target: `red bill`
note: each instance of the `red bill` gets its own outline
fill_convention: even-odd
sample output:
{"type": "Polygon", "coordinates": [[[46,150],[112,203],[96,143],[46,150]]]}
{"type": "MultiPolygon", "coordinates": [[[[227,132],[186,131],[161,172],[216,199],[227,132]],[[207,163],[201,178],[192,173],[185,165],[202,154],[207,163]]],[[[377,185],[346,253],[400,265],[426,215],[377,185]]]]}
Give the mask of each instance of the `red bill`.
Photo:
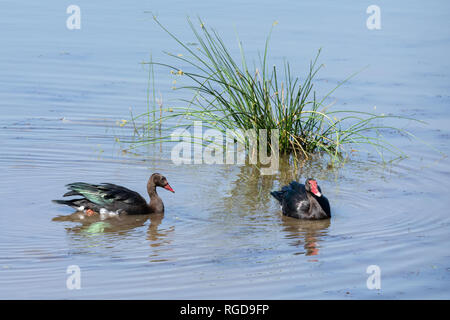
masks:
{"type": "Polygon", "coordinates": [[[175,192],[169,184],[168,184],[164,186],[164,189],[168,190],[174,193],[175,193],[175,192]]]}
{"type": "Polygon", "coordinates": [[[317,182],[314,180],[310,180],[309,183],[311,188],[311,192],[318,197],[322,196],[321,195],[320,191],[319,193],[317,182]]]}

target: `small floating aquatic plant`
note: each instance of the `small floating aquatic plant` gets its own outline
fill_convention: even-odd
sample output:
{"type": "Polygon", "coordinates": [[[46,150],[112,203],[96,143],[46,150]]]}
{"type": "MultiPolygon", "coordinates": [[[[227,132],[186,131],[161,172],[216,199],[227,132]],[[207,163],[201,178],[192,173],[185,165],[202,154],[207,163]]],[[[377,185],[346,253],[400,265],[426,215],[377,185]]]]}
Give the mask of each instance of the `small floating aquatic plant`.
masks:
{"type": "MultiPolygon", "coordinates": [[[[232,56],[217,32],[206,27],[204,22],[199,18],[197,27],[188,17],[188,23],[196,39],[196,48],[189,42],[184,42],[172,33],[153,16],[154,21],[185,50],[186,54],[167,54],[178,62],[178,66],[159,62],[149,61],[152,74],[154,65],[170,68],[172,74],[189,78],[191,83],[176,89],[189,90],[194,95],[189,99],[181,99],[186,106],[167,109],[159,108],[133,118],[133,123],[140,117],[146,117],[147,122],[142,128],[147,132],[171,119],[190,119],[190,121],[202,121],[206,127],[216,129],[225,134],[226,130],[271,129],[279,129],[279,153],[292,155],[296,158],[308,159],[314,154],[329,155],[332,162],[340,161],[353,152],[358,145],[372,146],[382,157],[386,150],[399,158],[405,155],[381,136],[380,131],[386,129],[412,137],[406,130],[383,124],[381,120],[396,118],[415,120],[399,116],[377,114],[363,111],[335,110],[324,104],[326,99],[339,87],[354,75],[339,83],[336,87],[319,99],[313,89],[313,80],[323,65],[318,65],[320,50],[310,63],[308,72],[303,80],[294,76],[289,63],[285,61],[281,74],[276,66],[269,67],[268,62],[269,41],[272,33],[271,28],[265,43],[263,54],[259,56],[259,66],[249,67],[241,41],[239,41],[240,59],[239,64],[232,56]],[[180,65],[188,66],[188,70],[183,70],[180,65]],[[155,119],[154,114],[159,112],[159,117],[155,119]]],[[[143,135],[138,138],[139,143],[152,143],[171,140],[171,136],[143,135]]],[[[177,123],[172,129],[181,126],[177,123]]]]}

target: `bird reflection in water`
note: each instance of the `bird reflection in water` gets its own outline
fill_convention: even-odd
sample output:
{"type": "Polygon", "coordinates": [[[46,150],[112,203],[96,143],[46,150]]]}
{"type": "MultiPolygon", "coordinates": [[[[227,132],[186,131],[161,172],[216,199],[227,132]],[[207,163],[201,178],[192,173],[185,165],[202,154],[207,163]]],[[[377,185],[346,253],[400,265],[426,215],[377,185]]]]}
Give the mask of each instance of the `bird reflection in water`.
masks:
{"type": "Polygon", "coordinates": [[[330,225],[330,219],[318,220],[308,221],[310,220],[301,220],[283,216],[281,216],[283,229],[286,233],[286,238],[294,240],[290,244],[296,247],[302,246],[305,249],[295,254],[304,254],[307,256],[318,256],[319,254],[320,242],[322,238],[328,234],[328,229],[330,225]]]}
{"type": "MultiPolygon", "coordinates": [[[[68,222],[74,222],[81,223],[73,227],[67,227],[66,230],[77,242],[89,241],[88,247],[93,247],[92,236],[98,234],[104,234],[109,236],[108,243],[111,244],[111,235],[115,239],[120,240],[133,233],[138,228],[144,226],[149,219],[150,221],[146,234],[146,238],[149,242],[150,248],[157,248],[166,244],[170,244],[171,240],[168,236],[174,231],[175,227],[171,225],[169,228],[161,229],[160,226],[164,218],[164,214],[157,213],[142,215],[120,215],[102,220],[99,215],[89,216],[82,212],[77,211],[69,215],[55,217],[51,221],[68,222]]],[[[154,249],[151,254],[152,261],[159,254],[161,250],[155,251],[154,249]]],[[[162,261],[161,259],[156,261],[162,261]]],[[[100,245],[100,243],[95,244],[100,245]]]]}

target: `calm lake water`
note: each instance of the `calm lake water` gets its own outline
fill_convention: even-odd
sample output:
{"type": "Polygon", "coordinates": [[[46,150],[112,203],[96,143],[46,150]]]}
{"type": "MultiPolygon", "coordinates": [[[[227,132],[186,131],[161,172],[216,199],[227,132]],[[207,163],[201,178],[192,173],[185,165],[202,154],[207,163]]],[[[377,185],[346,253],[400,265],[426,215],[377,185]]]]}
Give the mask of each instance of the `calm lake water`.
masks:
{"type": "MultiPolygon", "coordinates": [[[[0,233],[0,299],[282,299],[450,299],[450,165],[448,160],[450,131],[450,5],[448,1],[418,2],[401,1],[353,2],[231,1],[227,2],[199,1],[128,1],[120,5],[106,1],[75,1],[81,9],[81,30],[67,30],[66,23],[68,2],[23,3],[6,0],[0,6],[0,194],[2,198],[0,233]],[[130,118],[130,106],[136,115],[147,110],[148,71],[139,63],[153,57],[154,61],[168,61],[162,51],[181,52],[174,42],[153,23],[149,12],[155,12],[163,24],[186,41],[192,40],[185,17],[200,15],[208,25],[215,27],[234,50],[237,31],[250,57],[256,57],[274,20],[278,22],[273,32],[270,53],[271,62],[281,65],[285,57],[301,77],[318,49],[323,48],[320,62],[325,64],[316,84],[319,97],[352,73],[368,67],[333,94],[334,107],[414,117],[428,124],[400,121],[393,124],[406,129],[442,153],[420,142],[387,132],[385,137],[409,155],[408,159],[385,166],[374,164],[379,156],[357,157],[342,168],[330,170],[321,162],[309,162],[300,169],[281,163],[279,174],[261,177],[252,166],[174,165],[170,158],[171,144],[123,152],[128,146],[115,141],[133,135],[130,123],[120,128],[118,121],[130,118]],[[126,186],[146,196],[146,181],[153,171],[163,173],[177,193],[159,192],[167,208],[164,216],[129,217],[122,219],[73,221],[71,209],[50,202],[63,196],[67,182],[84,181],[92,183],[111,182],[126,186]],[[313,175],[331,203],[333,216],[330,221],[308,222],[282,217],[278,206],[268,193],[294,179],[302,180],[313,175]],[[372,3],[381,7],[381,30],[366,29],[367,9],[372,3]],[[81,290],[69,290],[66,286],[68,266],[77,265],[81,271],[81,290]],[[381,290],[369,290],[366,284],[369,265],[378,265],[381,271],[381,290]]],[[[167,107],[189,93],[171,90],[173,78],[167,69],[155,69],[156,87],[167,107]]]]}

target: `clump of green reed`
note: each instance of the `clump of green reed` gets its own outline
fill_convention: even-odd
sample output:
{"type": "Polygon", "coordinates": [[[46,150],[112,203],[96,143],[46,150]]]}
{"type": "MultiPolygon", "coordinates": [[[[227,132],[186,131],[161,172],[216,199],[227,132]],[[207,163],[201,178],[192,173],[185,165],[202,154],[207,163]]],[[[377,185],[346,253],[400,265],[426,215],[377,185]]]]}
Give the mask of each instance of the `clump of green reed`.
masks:
{"type": "MultiPolygon", "coordinates": [[[[188,18],[188,23],[198,44],[195,49],[191,43],[184,42],[172,33],[153,16],[156,23],[186,51],[185,55],[166,53],[181,65],[186,66],[185,70],[174,65],[150,61],[149,66],[157,65],[169,68],[173,73],[190,79],[190,84],[177,88],[193,92],[192,99],[182,99],[186,106],[165,109],[158,119],[148,117],[150,113],[162,112],[156,109],[136,117],[148,116],[144,129],[149,130],[172,119],[196,121],[202,121],[205,127],[217,129],[224,133],[229,129],[279,129],[279,143],[280,153],[289,154],[307,159],[314,153],[326,153],[334,160],[342,159],[341,155],[354,151],[355,145],[370,145],[382,156],[385,150],[398,156],[403,154],[381,137],[380,130],[387,129],[394,130],[412,136],[408,131],[383,124],[381,120],[389,118],[406,118],[394,116],[377,115],[373,113],[345,110],[330,110],[330,106],[324,106],[325,100],[339,87],[354,75],[349,77],[320,99],[317,99],[313,86],[313,80],[322,66],[317,64],[320,50],[310,63],[308,72],[303,80],[293,75],[289,63],[285,61],[281,74],[276,66],[268,67],[268,51],[272,28],[266,40],[263,54],[259,56],[259,66],[250,68],[243,50],[242,42],[238,41],[240,53],[240,62],[236,61],[232,56],[216,30],[207,28],[202,20],[198,18],[198,27],[188,18]]],[[[148,143],[170,141],[170,136],[154,136],[146,135],[139,138],[139,142],[148,143]]],[[[180,126],[179,122],[168,129],[173,129],[180,126]]]]}

